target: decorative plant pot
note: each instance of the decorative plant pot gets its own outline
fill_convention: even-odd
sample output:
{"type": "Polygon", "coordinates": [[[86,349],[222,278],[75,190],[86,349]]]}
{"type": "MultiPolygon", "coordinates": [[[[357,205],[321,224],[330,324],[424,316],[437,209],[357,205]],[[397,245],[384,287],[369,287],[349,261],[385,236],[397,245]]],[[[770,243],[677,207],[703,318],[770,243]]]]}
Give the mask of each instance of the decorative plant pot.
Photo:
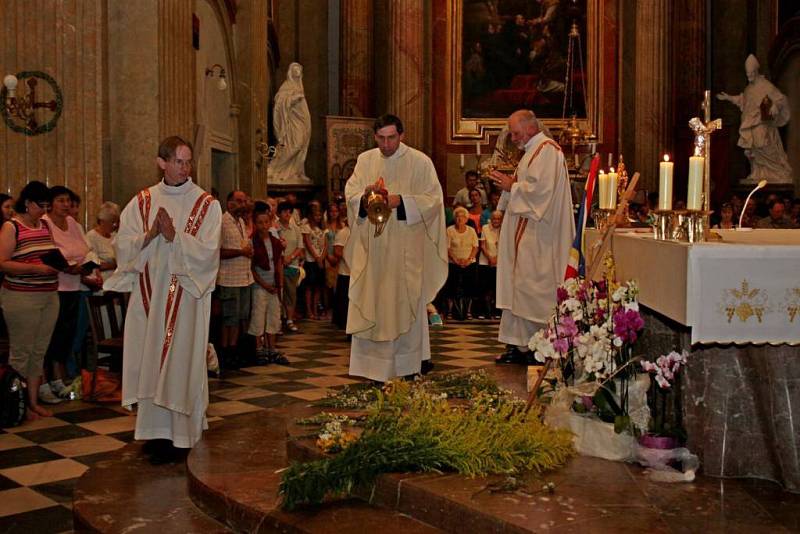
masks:
{"type": "Polygon", "coordinates": [[[668,450],[677,448],[679,444],[676,438],[668,436],[660,436],[652,434],[644,434],[639,439],[639,443],[644,447],[655,449],[668,450]]]}

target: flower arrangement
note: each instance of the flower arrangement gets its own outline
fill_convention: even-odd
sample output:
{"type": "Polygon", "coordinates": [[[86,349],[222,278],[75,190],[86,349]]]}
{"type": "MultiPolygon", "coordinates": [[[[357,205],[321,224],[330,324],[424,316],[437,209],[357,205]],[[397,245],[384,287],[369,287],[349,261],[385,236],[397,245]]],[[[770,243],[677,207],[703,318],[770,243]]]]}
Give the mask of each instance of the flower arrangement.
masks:
{"type": "Polygon", "coordinates": [[[620,284],[610,279],[595,281],[578,278],[564,280],[557,290],[557,306],[546,327],[538,331],[530,340],[529,346],[538,362],[550,362],[560,367],[562,378],[572,384],[595,383],[599,386],[590,399],[579,399],[574,410],[581,412],[592,412],[605,421],[614,423],[618,432],[630,428],[631,423],[628,411],[628,381],[636,376],[637,368],[632,364],[639,359],[633,357],[633,347],[645,326],[638,305],[639,287],[633,280],[620,284]]]}

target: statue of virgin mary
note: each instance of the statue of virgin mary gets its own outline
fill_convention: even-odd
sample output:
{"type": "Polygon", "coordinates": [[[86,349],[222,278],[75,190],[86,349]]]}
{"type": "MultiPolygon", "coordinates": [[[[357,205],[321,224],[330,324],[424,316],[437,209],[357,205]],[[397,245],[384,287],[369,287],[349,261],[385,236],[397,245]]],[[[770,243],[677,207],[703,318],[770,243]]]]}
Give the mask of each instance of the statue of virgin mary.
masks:
{"type": "Polygon", "coordinates": [[[286,79],[280,87],[275,96],[273,126],[278,143],[275,156],[269,163],[267,170],[268,183],[298,184],[307,184],[311,182],[310,178],[306,176],[304,167],[311,136],[311,120],[302,82],[303,66],[293,61],[289,66],[286,79]]]}

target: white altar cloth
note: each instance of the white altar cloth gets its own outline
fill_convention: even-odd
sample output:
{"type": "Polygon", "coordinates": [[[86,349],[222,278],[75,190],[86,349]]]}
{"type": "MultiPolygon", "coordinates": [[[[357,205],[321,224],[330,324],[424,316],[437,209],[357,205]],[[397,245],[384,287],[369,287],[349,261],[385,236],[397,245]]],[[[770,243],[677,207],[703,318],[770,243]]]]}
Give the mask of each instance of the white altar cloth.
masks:
{"type": "MultiPolygon", "coordinates": [[[[640,303],[647,307],[691,328],[691,343],[744,343],[800,344],[800,230],[755,230],[747,233],[728,230],[714,230],[722,236],[722,241],[695,244],[654,241],[651,232],[645,233],[622,229],[613,236],[612,248],[619,280],[637,279],[641,288],[640,303]]],[[[593,244],[599,241],[600,232],[589,229],[586,241],[588,257],[592,258],[593,244]]]]}

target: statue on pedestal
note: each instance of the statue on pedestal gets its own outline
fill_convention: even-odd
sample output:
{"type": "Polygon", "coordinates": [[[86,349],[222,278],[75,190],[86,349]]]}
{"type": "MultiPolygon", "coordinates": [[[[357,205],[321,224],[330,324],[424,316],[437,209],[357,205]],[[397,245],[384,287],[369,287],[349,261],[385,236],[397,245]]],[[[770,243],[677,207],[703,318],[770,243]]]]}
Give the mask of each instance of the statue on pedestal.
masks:
{"type": "Polygon", "coordinates": [[[746,60],[745,67],[748,83],[742,94],[732,96],[722,92],[717,95],[717,99],[730,101],[742,110],[738,146],[742,147],[751,165],[751,174],[742,182],[755,184],[763,179],[772,184],[793,183],[792,171],[777,128],[784,126],[790,120],[790,110],[786,96],[759,72],[759,62],[751,53],[746,60]]]}
{"type": "Polygon", "coordinates": [[[294,62],[289,65],[286,79],[280,87],[275,97],[273,122],[277,143],[274,159],[269,162],[267,170],[268,183],[297,184],[311,184],[311,179],[305,175],[305,163],[311,136],[311,118],[304,92],[302,81],[303,67],[298,63],[294,62]]]}

